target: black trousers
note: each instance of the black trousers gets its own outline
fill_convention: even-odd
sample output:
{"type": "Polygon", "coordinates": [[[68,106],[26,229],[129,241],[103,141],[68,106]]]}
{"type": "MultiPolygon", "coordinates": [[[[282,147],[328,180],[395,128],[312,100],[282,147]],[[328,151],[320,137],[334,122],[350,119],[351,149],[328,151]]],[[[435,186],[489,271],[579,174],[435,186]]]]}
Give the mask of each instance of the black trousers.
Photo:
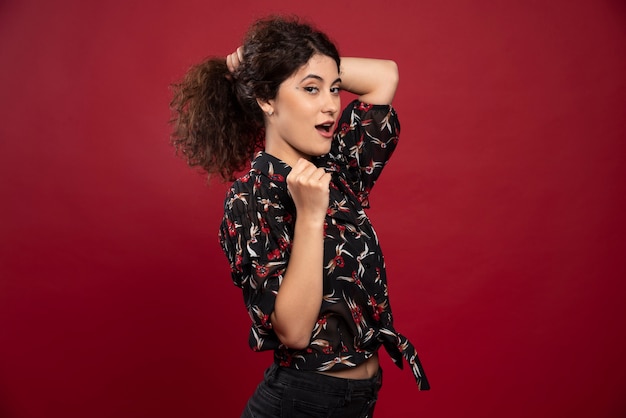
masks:
{"type": "Polygon", "coordinates": [[[288,418],[311,417],[372,418],[378,393],[382,385],[382,368],[373,378],[360,380],[339,378],[308,371],[301,371],[278,366],[274,364],[265,371],[264,378],[247,404],[241,416],[243,418],[288,418]]]}

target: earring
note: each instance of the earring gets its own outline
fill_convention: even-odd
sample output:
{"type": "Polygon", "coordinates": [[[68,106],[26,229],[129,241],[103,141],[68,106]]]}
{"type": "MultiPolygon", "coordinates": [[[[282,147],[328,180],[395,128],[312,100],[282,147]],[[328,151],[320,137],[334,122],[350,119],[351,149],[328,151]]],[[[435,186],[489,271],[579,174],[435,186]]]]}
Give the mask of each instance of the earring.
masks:
{"type": "Polygon", "coordinates": [[[268,111],[267,114],[268,116],[272,116],[274,112],[272,111],[268,111]]]}

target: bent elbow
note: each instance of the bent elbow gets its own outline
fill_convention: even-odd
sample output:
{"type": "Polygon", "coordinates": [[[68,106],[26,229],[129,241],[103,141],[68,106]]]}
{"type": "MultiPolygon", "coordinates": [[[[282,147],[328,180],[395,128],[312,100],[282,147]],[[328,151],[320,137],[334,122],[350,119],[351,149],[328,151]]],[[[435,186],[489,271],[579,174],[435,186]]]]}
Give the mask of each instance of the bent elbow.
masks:
{"type": "Polygon", "coordinates": [[[275,310],[271,315],[271,321],[273,326],[273,330],[281,343],[291,349],[300,350],[307,348],[310,344],[313,326],[305,324],[301,320],[297,321],[282,321],[276,314],[275,310]],[[304,330],[309,329],[309,332],[304,330]]]}
{"type": "Polygon", "coordinates": [[[394,86],[394,90],[396,88],[399,82],[399,71],[398,66],[396,62],[392,60],[388,60],[386,61],[388,77],[387,80],[394,86]]]}
{"type": "Polygon", "coordinates": [[[306,340],[303,339],[299,340],[295,340],[290,344],[285,344],[288,348],[296,350],[302,350],[306,349],[309,345],[309,341],[308,339],[306,340]]]}
{"type": "Polygon", "coordinates": [[[361,100],[371,104],[377,104],[382,105],[391,104],[395,95],[399,81],[399,72],[397,63],[392,60],[382,60],[377,68],[379,76],[374,83],[371,90],[367,93],[361,96],[361,100]]]}
{"type": "Polygon", "coordinates": [[[292,335],[277,333],[277,335],[281,343],[288,347],[288,348],[298,350],[302,350],[308,347],[310,342],[310,335],[298,334],[290,334],[292,335]]]}

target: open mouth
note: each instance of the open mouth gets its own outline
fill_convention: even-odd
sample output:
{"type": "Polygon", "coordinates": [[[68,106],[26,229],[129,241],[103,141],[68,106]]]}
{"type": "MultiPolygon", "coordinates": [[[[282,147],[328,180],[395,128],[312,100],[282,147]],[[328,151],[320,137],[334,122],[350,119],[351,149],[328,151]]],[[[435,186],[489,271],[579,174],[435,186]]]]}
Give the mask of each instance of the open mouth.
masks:
{"type": "Polygon", "coordinates": [[[332,128],[334,124],[332,123],[323,123],[325,124],[320,124],[315,126],[316,129],[323,132],[330,133],[332,128]]]}

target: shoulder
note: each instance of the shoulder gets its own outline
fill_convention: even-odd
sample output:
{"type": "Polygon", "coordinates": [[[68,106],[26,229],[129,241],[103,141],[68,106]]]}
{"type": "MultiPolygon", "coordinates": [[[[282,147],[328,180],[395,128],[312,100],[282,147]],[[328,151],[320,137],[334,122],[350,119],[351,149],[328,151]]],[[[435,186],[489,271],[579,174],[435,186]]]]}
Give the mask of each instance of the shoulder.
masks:
{"type": "Polygon", "coordinates": [[[386,114],[391,113],[395,114],[395,107],[391,104],[374,104],[365,102],[355,99],[346,106],[343,111],[342,117],[349,117],[355,115],[359,116],[363,116],[369,114],[380,114],[378,113],[386,114]]]}
{"type": "Polygon", "coordinates": [[[272,210],[277,210],[290,207],[291,199],[287,191],[285,176],[275,173],[271,174],[255,168],[252,168],[249,172],[234,181],[226,193],[224,204],[225,213],[246,213],[251,214],[266,213],[272,210]]]}

